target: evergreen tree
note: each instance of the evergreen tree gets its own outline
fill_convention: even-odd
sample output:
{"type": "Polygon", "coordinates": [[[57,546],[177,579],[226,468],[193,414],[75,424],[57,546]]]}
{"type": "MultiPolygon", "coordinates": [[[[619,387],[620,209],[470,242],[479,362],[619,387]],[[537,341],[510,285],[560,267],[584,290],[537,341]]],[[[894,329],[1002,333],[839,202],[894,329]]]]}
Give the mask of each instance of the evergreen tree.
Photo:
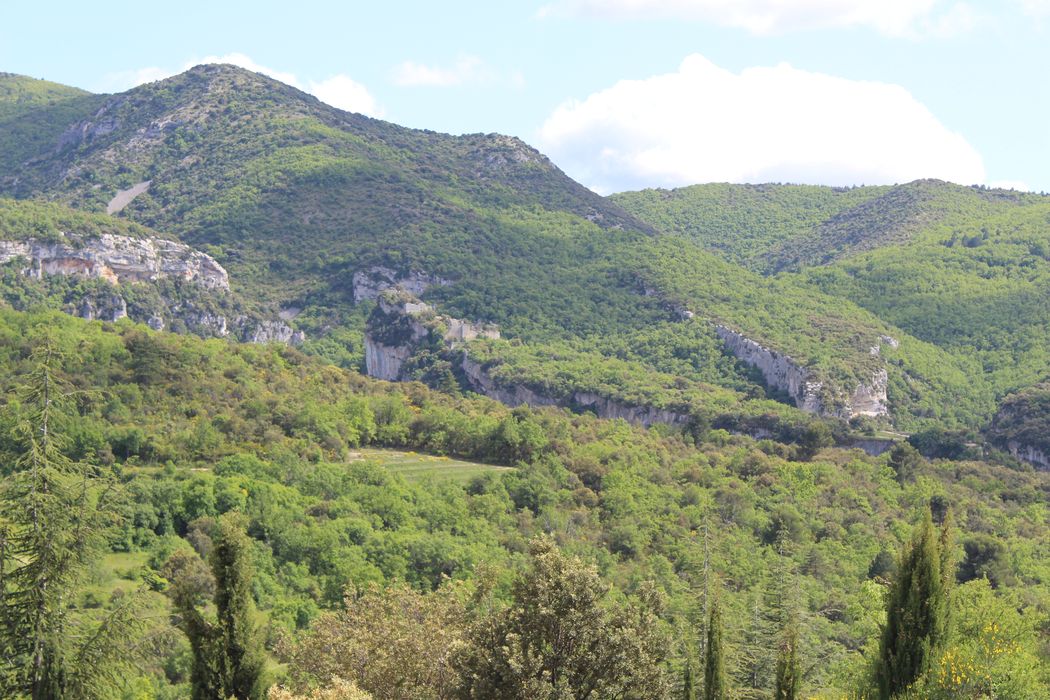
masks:
{"type": "Polygon", "coordinates": [[[706,636],[706,650],[703,695],[703,700],[726,700],[729,696],[725,667],[720,604],[716,598],[711,604],[706,636]]]}
{"type": "Polygon", "coordinates": [[[664,668],[668,644],[658,626],[659,599],[652,587],[644,587],[638,601],[609,607],[604,601],[609,590],[595,567],[560,552],[552,540],[544,538],[531,542],[531,567],[512,587],[513,603],[508,609],[478,623],[456,663],[461,675],[460,698],[500,698],[508,700],[596,700],[600,698],[664,697],[670,689],[664,668]]]}
{"type": "Polygon", "coordinates": [[[75,606],[75,594],[88,565],[99,554],[103,536],[115,520],[113,504],[114,482],[92,467],[69,459],[63,451],[65,441],[60,429],[70,410],[72,391],[59,374],[60,355],[49,339],[32,352],[32,368],[19,392],[19,402],[7,408],[17,413],[15,440],[22,450],[10,475],[0,482],[0,693],[4,697],[28,696],[34,700],[103,696],[118,684],[131,658],[128,650],[138,624],[133,613],[133,597],[100,617],[86,614],[75,606]]]}
{"type": "Polygon", "coordinates": [[[221,629],[222,654],[227,666],[225,671],[227,695],[242,700],[261,697],[265,690],[261,685],[264,663],[260,637],[255,619],[255,609],[250,586],[252,571],[250,560],[251,542],[242,526],[229,517],[220,519],[218,536],[210,556],[212,568],[216,581],[216,603],[218,623],[221,629]]]}
{"type": "Polygon", "coordinates": [[[250,559],[251,542],[236,516],[228,515],[220,519],[210,559],[212,578],[207,580],[202,574],[203,563],[193,554],[184,552],[175,554],[167,565],[176,580],[170,592],[179,617],[179,624],[189,639],[194,657],[191,679],[193,700],[210,700],[214,698],[235,698],[239,700],[253,700],[264,697],[265,689],[263,680],[264,660],[250,587],[252,573],[250,559]],[[214,587],[215,619],[209,619],[200,609],[210,587],[214,587]]]}
{"type": "Polygon", "coordinates": [[[776,675],[774,693],[774,700],[796,700],[799,693],[801,681],[801,668],[798,653],[799,638],[797,621],[790,619],[787,624],[781,637],[776,665],[776,675]]]}
{"type": "Polygon", "coordinates": [[[682,700],[696,700],[696,691],[694,677],[693,664],[691,660],[687,658],[683,673],[683,680],[681,696],[682,700]]]}
{"type": "Polygon", "coordinates": [[[948,602],[952,563],[950,513],[945,519],[940,534],[936,533],[931,514],[929,510],[901,555],[897,577],[890,587],[887,599],[887,618],[875,667],[875,682],[881,700],[888,700],[913,684],[927,669],[936,650],[946,637],[948,622],[948,602]]]}

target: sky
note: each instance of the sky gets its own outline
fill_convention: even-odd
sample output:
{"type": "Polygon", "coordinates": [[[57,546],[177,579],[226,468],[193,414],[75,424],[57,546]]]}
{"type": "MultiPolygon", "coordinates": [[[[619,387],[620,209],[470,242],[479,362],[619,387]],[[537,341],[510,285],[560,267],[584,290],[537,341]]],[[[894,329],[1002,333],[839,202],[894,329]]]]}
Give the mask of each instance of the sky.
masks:
{"type": "Polygon", "coordinates": [[[497,132],[518,136],[547,154],[566,173],[600,193],[711,182],[789,182],[840,186],[905,182],[923,177],[1050,192],[1050,0],[532,0],[416,2],[224,1],[164,3],[119,0],[35,3],[0,0],[0,70],[44,78],[98,92],[117,92],[174,74],[201,62],[229,62],[263,72],[306,91],[335,106],[412,127],[452,133],[497,132]]]}

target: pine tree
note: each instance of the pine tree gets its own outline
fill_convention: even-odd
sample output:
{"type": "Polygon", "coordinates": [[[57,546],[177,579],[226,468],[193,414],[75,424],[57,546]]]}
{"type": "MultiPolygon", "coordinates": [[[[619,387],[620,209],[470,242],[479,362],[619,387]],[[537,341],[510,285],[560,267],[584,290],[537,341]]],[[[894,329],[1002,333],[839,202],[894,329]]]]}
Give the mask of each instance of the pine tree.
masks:
{"type": "Polygon", "coordinates": [[[703,695],[703,700],[725,700],[729,697],[725,666],[722,632],[721,612],[719,603],[716,598],[711,603],[706,636],[706,648],[703,695]]]}
{"type": "Polygon", "coordinates": [[[929,510],[910,542],[905,548],[900,559],[897,578],[890,587],[887,599],[887,619],[875,668],[875,682],[881,700],[888,700],[913,684],[927,669],[936,650],[946,637],[948,622],[948,600],[951,581],[951,518],[949,513],[938,537],[929,510]]]}
{"type": "Polygon", "coordinates": [[[100,621],[74,607],[75,592],[89,563],[99,554],[106,530],[116,520],[113,505],[114,483],[91,466],[71,461],[62,451],[65,442],[59,428],[63,419],[68,419],[73,392],[57,372],[60,356],[49,339],[32,352],[30,370],[19,392],[19,403],[7,409],[20,411],[15,437],[22,447],[11,474],[0,483],[0,693],[4,697],[28,696],[34,700],[101,696],[117,685],[131,657],[127,651],[137,626],[132,599],[108,612],[100,621]]]}

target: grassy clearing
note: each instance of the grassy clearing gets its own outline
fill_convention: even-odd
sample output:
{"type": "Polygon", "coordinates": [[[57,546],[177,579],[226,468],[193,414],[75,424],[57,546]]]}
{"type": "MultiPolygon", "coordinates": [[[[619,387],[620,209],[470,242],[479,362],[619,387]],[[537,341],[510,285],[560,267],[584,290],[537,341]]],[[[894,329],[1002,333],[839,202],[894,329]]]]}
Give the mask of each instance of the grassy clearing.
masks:
{"type": "Polygon", "coordinates": [[[381,464],[392,472],[398,473],[410,482],[417,481],[429,475],[442,479],[446,479],[464,483],[481,474],[491,471],[503,471],[511,468],[455,459],[449,457],[386,449],[364,448],[355,452],[355,459],[373,461],[381,464]]]}

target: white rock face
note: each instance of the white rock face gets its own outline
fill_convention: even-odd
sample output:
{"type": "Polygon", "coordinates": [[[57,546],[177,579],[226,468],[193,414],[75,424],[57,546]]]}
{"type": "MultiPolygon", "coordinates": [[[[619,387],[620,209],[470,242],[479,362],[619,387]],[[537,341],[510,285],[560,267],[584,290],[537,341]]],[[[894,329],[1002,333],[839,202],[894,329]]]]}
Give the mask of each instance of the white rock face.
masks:
{"type": "Polygon", "coordinates": [[[378,311],[387,318],[394,319],[403,329],[397,345],[384,344],[380,339],[383,329],[373,328],[371,324],[366,328],[365,347],[366,373],[370,376],[389,381],[402,380],[401,368],[413,353],[419,343],[430,335],[438,324],[444,325],[445,329],[442,339],[449,349],[457,344],[480,338],[499,339],[500,333],[497,327],[487,324],[479,324],[436,314],[432,307],[404,294],[404,290],[399,290],[399,298],[380,297],[378,311]]]}
{"type": "Polygon", "coordinates": [[[823,398],[826,392],[823,382],[813,377],[809,370],[797,364],[791,357],[762,345],[722,325],[717,325],[716,332],[731,353],[745,363],[759,369],[769,386],[789,394],[801,410],[824,416],[833,416],[847,419],[857,416],[880,416],[888,414],[888,374],[885,368],[876,371],[869,382],[858,384],[848,396],[839,396],[835,406],[825,406],[823,398]]]}
{"type": "Polygon", "coordinates": [[[229,291],[229,280],[227,271],[210,256],[178,242],[149,238],[139,239],[111,234],[89,237],[67,234],[61,243],[31,239],[23,241],[0,241],[0,264],[19,258],[29,261],[26,274],[40,278],[46,275],[72,275],[103,279],[115,284],[155,281],[168,278],[178,279],[210,289],[229,291]]]}
{"type": "Polygon", "coordinates": [[[365,300],[376,300],[383,291],[392,288],[399,287],[414,296],[419,298],[430,286],[441,286],[448,285],[450,281],[422,272],[412,272],[406,275],[401,275],[394,270],[385,267],[378,266],[355,272],[353,276],[353,296],[355,304],[365,300]]]}
{"type": "Polygon", "coordinates": [[[716,332],[732,354],[745,363],[759,369],[769,386],[788,393],[800,409],[813,413],[822,413],[824,408],[820,394],[823,384],[819,381],[812,380],[808,370],[800,366],[790,357],[775,350],[770,349],[722,325],[716,325],[716,332]]]}
{"type": "Polygon", "coordinates": [[[245,342],[258,343],[276,343],[296,345],[301,344],[305,339],[305,334],[301,331],[296,331],[282,321],[278,320],[263,320],[250,327],[246,328],[243,334],[245,342]]]}
{"type": "Polygon", "coordinates": [[[127,316],[127,303],[119,294],[107,294],[101,296],[82,299],[79,305],[74,309],[66,309],[77,316],[89,320],[98,320],[114,322],[127,316]]]}
{"type": "Polygon", "coordinates": [[[1015,441],[1008,441],[1007,448],[1014,457],[1030,464],[1040,471],[1050,471],[1050,456],[1038,448],[1031,445],[1022,444],[1015,441]]]}
{"type": "Polygon", "coordinates": [[[599,417],[609,419],[622,419],[630,423],[647,427],[656,424],[680,425],[688,423],[691,417],[688,413],[647,406],[634,406],[590,392],[576,391],[568,398],[558,398],[545,395],[522,385],[502,386],[497,383],[481,364],[464,354],[461,365],[464,375],[474,391],[510,406],[526,405],[533,406],[557,406],[565,408],[580,408],[592,411],[599,417]]]}

